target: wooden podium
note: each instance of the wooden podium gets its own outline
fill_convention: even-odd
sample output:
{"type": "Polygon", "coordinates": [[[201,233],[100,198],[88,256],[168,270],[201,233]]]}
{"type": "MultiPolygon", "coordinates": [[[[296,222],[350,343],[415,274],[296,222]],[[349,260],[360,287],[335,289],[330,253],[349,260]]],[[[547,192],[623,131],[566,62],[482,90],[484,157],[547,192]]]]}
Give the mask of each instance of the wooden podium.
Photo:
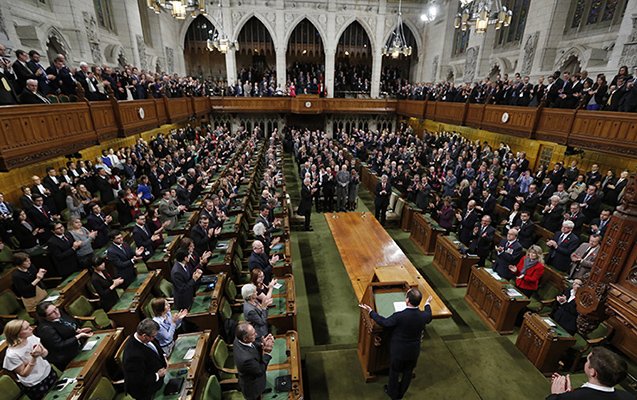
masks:
{"type": "MultiPolygon", "coordinates": [[[[389,368],[389,350],[390,333],[371,319],[368,312],[361,309],[359,325],[358,354],[364,377],[366,382],[374,381],[376,378],[376,374],[389,368]]],[[[407,282],[370,282],[362,298],[362,303],[367,304],[381,316],[387,317],[394,313],[394,303],[399,302],[404,303],[406,294],[410,287],[407,282]]]]}
{"type": "Polygon", "coordinates": [[[548,376],[557,371],[559,361],[564,352],[576,343],[576,339],[567,332],[549,317],[544,317],[533,313],[527,312],[524,316],[524,321],[516,342],[516,347],[544,374],[548,376]]]}

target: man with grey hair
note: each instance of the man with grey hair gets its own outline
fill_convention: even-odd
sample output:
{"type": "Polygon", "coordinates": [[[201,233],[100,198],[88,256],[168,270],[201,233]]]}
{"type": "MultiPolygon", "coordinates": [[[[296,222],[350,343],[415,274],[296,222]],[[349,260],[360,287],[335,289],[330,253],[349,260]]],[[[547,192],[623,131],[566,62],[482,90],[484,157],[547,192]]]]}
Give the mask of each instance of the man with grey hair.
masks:
{"type": "Polygon", "coordinates": [[[550,249],[549,254],[546,260],[551,266],[563,272],[567,272],[569,270],[571,263],[571,255],[578,247],[580,241],[577,235],[572,232],[575,225],[573,221],[567,220],[562,223],[562,226],[560,231],[556,233],[553,239],[547,241],[547,245],[550,249]]]}
{"type": "Polygon", "coordinates": [[[382,175],[381,180],[376,186],[375,195],[375,215],[376,219],[380,221],[381,225],[385,226],[387,208],[388,208],[392,191],[391,185],[388,181],[388,175],[382,175]]]}
{"type": "Polygon", "coordinates": [[[259,400],[266,387],[266,371],[269,363],[272,358],[271,354],[274,343],[274,338],[270,333],[259,342],[256,341],[257,333],[254,327],[248,322],[242,322],[237,325],[235,333],[235,339],[233,345],[233,352],[235,363],[238,373],[239,387],[245,399],[250,400],[259,400]]]}
{"type": "Polygon", "coordinates": [[[318,189],[312,186],[310,178],[306,176],[303,182],[301,193],[301,198],[298,209],[297,213],[305,217],[304,226],[304,231],[311,231],[312,229],[310,226],[311,215],[312,209],[312,200],[313,196],[317,191],[318,189]]]}
{"type": "Polygon", "coordinates": [[[279,259],[278,255],[275,255],[270,258],[269,259],[267,255],[264,250],[264,244],[258,240],[254,240],[252,244],[252,252],[249,258],[248,262],[250,271],[256,268],[261,269],[264,274],[264,282],[267,286],[272,279],[273,271],[273,266],[279,259]]]}
{"type": "Polygon", "coordinates": [[[549,199],[549,204],[545,206],[542,211],[542,215],[541,226],[542,226],[552,232],[557,231],[560,227],[563,216],[564,211],[560,204],[560,197],[556,195],[552,195],[549,199]]]}
{"type": "Polygon", "coordinates": [[[158,343],[155,338],[159,329],[159,325],[153,319],[147,318],[138,324],[136,331],[127,341],[123,356],[123,365],[125,380],[126,391],[129,395],[138,400],[149,400],[154,398],[155,392],[161,388],[164,382],[164,377],[167,372],[167,361],[158,343]]]}
{"type": "Polygon", "coordinates": [[[20,104],[50,104],[49,100],[38,92],[38,81],[34,79],[28,79],[26,82],[26,87],[23,92],[19,96],[19,100],[20,104]]]}
{"type": "Polygon", "coordinates": [[[262,304],[257,297],[257,287],[253,284],[249,283],[244,285],[241,290],[241,294],[244,301],[243,308],[244,319],[252,324],[257,332],[257,339],[259,340],[268,335],[268,324],[267,320],[268,316],[268,307],[272,302],[271,297],[262,304]]]}
{"type": "Polygon", "coordinates": [[[342,167],[336,175],[336,193],[337,203],[336,208],[337,212],[342,212],[346,211],[347,202],[348,194],[348,187],[350,180],[350,174],[347,168],[347,165],[343,165],[342,167]]]}

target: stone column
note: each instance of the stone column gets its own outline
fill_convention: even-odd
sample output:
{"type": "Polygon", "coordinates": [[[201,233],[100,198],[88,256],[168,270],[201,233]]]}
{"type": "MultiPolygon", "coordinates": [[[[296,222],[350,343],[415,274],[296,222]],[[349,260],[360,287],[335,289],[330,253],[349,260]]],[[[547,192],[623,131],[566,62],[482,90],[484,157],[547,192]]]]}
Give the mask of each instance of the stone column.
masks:
{"type": "Polygon", "coordinates": [[[382,69],[382,55],[379,47],[374,52],[372,61],[371,94],[370,92],[371,98],[378,98],[380,93],[380,81],[382,69]]]}
{"type": "Polygon", "coordinates": [[[336,48],[324,48],[325,54],[325,83],[327,91],[328,97],[330,98],[334,97],[334,85],[335,63],[335,56],[336,48]]]}
{"type": "Polygon", "coordinates": [[[236,61],[236,55],[234,50],[228,50],[225,55],[226,61],[226,65],[227,81],[229,85],[236,83],[237,78],[236,61]]]}
{"type": "Polygon", "coordinates": [[[384,39],[385,19],[387,18],[386,11],[387,0],[379,0],[378,13],[376,18],[375,31],[375,36],[372,45],[372,65],[371,88],[371,98],[378,98],[380,93],[380,80],[382,69],[382,52],[381,50],[384,45],[384,39]]]}
{"type": "MultiPolygon", "coordinates": [[[[637,64],[637,12],[628,12],[631,11],[637,10],[637,0],[628,0],[626,7],[626,11],[620,26],[619,33],[608,61],[608,65],[610,70],[617,69],[622,65],[626,65],[630,68],[637,64]]],[[[634,72],[629,70],[631,74],[634,72]]]]}
{"type": "Polygon", "coordinates": [[[277,85],[281,87],[285,91],[287,82],[286,71],[286,47],[275,47],[276,55],[276,67],[277,85]]]}

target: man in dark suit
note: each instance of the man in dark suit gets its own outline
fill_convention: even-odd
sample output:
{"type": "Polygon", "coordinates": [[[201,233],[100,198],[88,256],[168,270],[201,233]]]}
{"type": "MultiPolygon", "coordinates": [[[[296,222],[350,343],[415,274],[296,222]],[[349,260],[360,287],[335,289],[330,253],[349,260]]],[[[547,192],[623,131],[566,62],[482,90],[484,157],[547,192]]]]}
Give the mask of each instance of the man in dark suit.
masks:
{"type": "Polygon", "coordinates": [[[32,196],[33,202],[33,206],[32,206],[26,210],[27,217],[35,227],[43,229],[43,233],[38,237],[41,243],[48,241],[48,240],[51,235],[52,223],[59,221],[59,215],[53,214],[44,204],[44,198],[40,195],[35,194],[32,196]]]}
{"type": "Polygon", "coordinates": [[[39,321],[37,331],[38,336],[49,353],[46,358],[58,368],[63,371],[69,362],[79,353],[83,344],[82,339],[90,337],[93,335],[90,328],[81,328],[77,321],[67,315],[63,315],[58,307],[49,301],[45,301],[37,305],[36,310],[39,321]]]}
{"type": "Polygon", "coordinates": [[[189,309],[192,305],[195,292],[199,284],[199,280],[204,272],[200,269],[196,269],[192,274],[188,272],[186,265],[189,257],[187,249],[179,249],[176,254],[175,259],[175,263],[172,268],[171,273],[171,278],[173,287],[174,307],[180,310],[185,309],[189,309]]]}
{"type": "Polygon", "coordinates": [[[190,231],[190,236],[195,246],[195,251],[200,258],[206,251],[214,251],[216,246],[217,239],[215,238],[221,233],[222,227],[212,228],[209,225],[209,218],[205,215],[201,215],[198,222],[190,231]]]}
{"type": "Polygon", "coordinates": [[[125,379],[126,392],[136,400],[149,400],[153,399],[156,392],[162,387],[167,370],[167,362],[165,356],[155,338],[159,329],[159,325],[150,318],[146,318],[138,324],[136,332],[128,338],[123,355],[123,367],[125,379]]]}
{"type": "Polygon", "coordinates": [[[243,395],[246,400],[259,400],[266,387],[266,372],[268,364],[272,358],[271,353],[274,343],[274,337],[270,334],[264,337],[260,343],[256,341],[257,335],[255,328],[248,322],[242,322],[238,324],[235,333],[235,339],[233,345],[233,352],[235,363],[238,373],[239,386],[243,395]]]}
{"type": "Polygon", "coordinates": [[[547,241],[547,245],[550,249],[547,261],[551,266],[563,272],[568,272],[571,262],[571,254],[576,250],[579,245],[579,238],[572,231],[574,227],[574,223],[571,221],[564,221],[562,225],[561,232],[556,233],[553,239],[547,241]]]}
{"type": "Polygon", "coordinates": [[[531,184],[527,193],[525,194],[520,194],[516,199],[520,204],[522,209],[529,211],[532,213],[536,211],[535,210],[541,199],[538,191],[537,190],[537,184],[531,184]]]}
{"type": "Polygon", "coordinates": [[[625,360],[603,346],[597,346],[592,348],[591,352],[588,356],[584,368],[584,372],[587,378],[587,382],[579,388],[572,389],[569,375],[563,376],[556,373],[552,375],[551,393],[545,400],[627,400],[634,399],[634,396],[626,392],[619,390],[615,390],[614,387],[625,379],[627,374],[627,364],[625,360]]]}
{"type": "Polygon", "coordinates": [[[619,203],[618,199],[620,195],[626,186],[628,182],[628,171],[622,171],[618,179],[613,183],[607,185],[606,188],[604,198],[604,202],[612,206],[617,206],[619,203]]]}
{"type": "Polygon", "coordinates": [[[78,257],[76,251],[82,244],[82,242],[78,240],[76,241],[70,233],[66,232],[63,224],[58,222],[53,225],[53,234],[47,242],[49,255],[50,255],[54,266],[59,274],[64,278],[80,270],[80,266],[78,257]]]}
{"type": "Polygon", "coordinates": [[[602,205],[602,198],[598,195],[596,186],[592,185],[589,185],[585,192],[580,194],[577,199],[577,203],[579,203],[581,209],[584,216],[584,223],[588,223],[594,218],[598,216],[602,205]]]}
{"type": "Polygon", "coordinates": [[[578,279],[573,280],[572,288],[568,288],[561,294],[556,297],[557,306],[552,313],[552,318],[562,327],[573,336],[577,331],[577,324],[576,322],[578,315],[576,304],[576,292],[582,284],[582,280],[578,279]]]}
{"type": "Polygon", "coordinates": [[[144,261],[148,260],[154,253],[156,244],[162,238],[161,233],[153,233],[146,227],[146,215],[139,213],[136,218],[136,223],[133,228],[132,235],[134,241],[137,247],[143,247],[144,249],[143,257],[144,261]]]}
{"type": "MultiPolygon", "coordinates": [[[[24,51],[19,49],[15,51],[16,60],[13,64],[13,70],[16,76],[15,84],[14,85],[15,89],[18,94],[22,93],[26,87],[27,80],[32,79],[36,79],[35,75],[29,68],[27,64],[28,60],[28,54],[24,51]]],[[[37,86],[37,80],[36,82],[36,88],[37,86]]]]}
{"type": "Polygon", "coordinates": [[[607,229],[610,222],[611,212],[610,210],[602,210],[598,218],[593,219],[590,224],[589,231],[589,235],[595,234],[599,235],[603,237],[607,229]]]}
{"type": "Polygon", "coordinates": [[[123,236],[119,231],[114,231],[111,233],[112,243],[107,252],[107,259],[115,268],[116,274],[115,272],[116,277],[125,279],[121,287],[125,289],[133,282],[136,276],[135,266],[135,262],[141,260],[144,249],[143,247],[138,247],[134,252],[128,244],[124,243],[123,236]]]}
{"type": "Polygon", "coordinates": [[[47,75],[45,68],[41,65],[40,60],[40,55],[36,50],[31,50],[28,54],[30,59],[27,63],[28,68],[33,72],[36,77],[38,81],[38,87],[40,92],[45,96],[51,92],[50,79],[56,78],[52,75],[47,75]]]}
{"type": "Polygon", "coordinates": [[[188,207],[191,203],[191,189],[186,186],[187,182],[186,178],[182,177],[178,179],[178,184],[176,188],[177,200],[178,204],[188,207]]]}
{"type": "Polygon", "coordinates": [[[518,240],[524,248],[528,248],[535,243],[536,239],[535,234],[534,222],[530,218],[530,213],[527,211],[522,211],[520,214],[520,220],[516,227],[518,231],[518,240]]]}
{"type": "Polygon", "coordinates": [[[13,71],[11,61],[5,56],[6,48],[3,44],[0,44],[0,105],[13,105],[17,103],[17,94],[14,86],[16,79],[16,77],[13,71]]]}
{"type": "Polygon", "coordinates": [[[297,212],[300,215],[304,216],[305,219],[304,224],[304,231],[311,231],[312,229],[310,225],[311,216],[312,208],[312,199],[314,194],[318,189],[312,187],[310,178],[305,178],[301,191],[301,198],[297,212]]]}
{"type": "Polygon", "coordinates": [[[100,168],[97,170],[97,174],[94,178],[94,185],[96,189],[100,195],[100,200],[102,204],[107,204],[115,200],[115,195],[113,189],[108,180],[107,172],[104,168],[100,168]]]}
{"type": "Polygon", "coordinates": [[[574,227],[573,232],[577,235],[581,234],[584,221],[584,216],[580,208],[579,203],[574,202],[570,204],[570,212],[564,214],[563,218],[563,222],[569,220],[574,223],[574,227]]]}
{"type": "Polygon", "coordinates": [[[87,221],[86,226],[89,231],[97,231],[97,235],[92,244],[93,249],[97,249],[103,247],[108,243],[109,236],[109,225],[113,218],[109,215],[104,215],[101,211],[101,207],[96,202],[90,206],[91,213],[87,217],[87,221]]]}
{"type": "Polygon", "coordinates": [[[254,240],[252,246],[252,252],[249,258],[249,270],[251,271],[256,268],[258,268],[262,270],[264,274],[264,282],[267,286],[272,279],[273,273],[273,269],[272,265],[276,263],[279,259],[278,255],[274,255],[269,260],[264,251],[264,246],[262,242],[258,240],[254,240]]]}
{"type": "Polygon", "coordinates": [[[391,185],[388,181],[387,175],[383,175],[380,182],[377,185],[375,191],[375,216],[378,221],[384,226],[385,225],[387,209],[389,205],[391,193],[392,193],[391,185]]]}
{"type": "Polygon", "coordinates": [[[508,230],[506,239],[502,239],[499,244],[495,247],[497,256],[493,268],[494,271],[503,278],[508,280],[514,278],[515,276],[509,269],[509,265],[517,265],[523,254],[523,247],[517,239],[518,231],[514,228],[508,230]]]}
{"type": "Polygon", "coordinates": [[[37,91],[38,87],[37,80],[33,79],[29,79],[26,83],[26,87],[19,96],[18,99],[20,104],[50,104],[50,102],[47,98],[43,96],[37,91]]]}
{"type": "Polygon", "coordinates": [[[53,75],[54,79],[51,82],[53,89],[57,94],[74,95],[76,94],[76,82],[69,69],[66,65],[65,55],[59,54],[54,58],[50,67],[48,67],[46,71],[47,75],[53,75]]]}
{"type": "Polygon", "coordinates": [[[478,255],[480,259],[479,258],[478,266],[483,267],[486,260],[489,256],[493,247],[493,240],[495,232],[495,228],[491,226],[491,218],[489,215],[485,215],[481,218],[481,222],[473,228],[472,236],[472,240],[469,247],[469,252],[478,255]]]}
{"type": "Polygon", "coordinates": [[[468,246],[471,240],[473,232],[473,229],[478,221],[479,217],[475,208],[476,203],[475,200],[470,200],[467,205],[467,209],[461,214],[457,212],[456,217],[460,222],[459,227],[459,241],[468,246]]]}
{"type": "Polygon", "coordinates": [[[374,321],[384,328],[393,328],[390,343],[390,360],[389,381],[385,389],[391,399],[402,399],[407,391],[412,378],[412,372],[416,365],[420,350],[422,335],[426,324],[432,321],[432,313],[430,305],[432,299],[430,295],[426,302],[424,311],[420,311],[418,307],[422,300],[422,294],[417,288],[410,288],[406,295],[406,308],[387,317],[381,316],[368,305],[364,304],[358,306],[366,310],[374,321]],[[398,381],[401,373],[403,379],[398,381]]]}
{"type": "Polygon", "coordinates": [[[552,232],[556,232],[560,228],[563,216],[564,210],[559,204],[560,198],[557,196],[550,196],[550,204],[546,205],[542,211],[542,215],[541,226],[542,226],[552,232]]]}

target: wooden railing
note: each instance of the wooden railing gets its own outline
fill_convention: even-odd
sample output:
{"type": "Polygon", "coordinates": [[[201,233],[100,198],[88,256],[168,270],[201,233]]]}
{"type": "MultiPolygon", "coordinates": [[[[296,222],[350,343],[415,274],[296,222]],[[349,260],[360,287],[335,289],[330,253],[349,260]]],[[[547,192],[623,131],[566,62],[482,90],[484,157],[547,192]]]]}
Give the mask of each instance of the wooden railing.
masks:
{"type": "Polygon", "coordinates": [[[83,102],[46,105],[0,106],[0,170],[5,171],[49,158],[71,153],[116,137],[125,137],[155,128],[167,123],[180,123],[192,117],[200,117],[214,113],[368,114],[398,115],[462,125],[532,139],[545,140],[598,151],[637,157],[637,114],[574,110],[406,100],[325,99],[310,95],[293,98],[280,97],[258,98],[219,97],[215,98],[166,98],[130,101],[83,102]]]}

